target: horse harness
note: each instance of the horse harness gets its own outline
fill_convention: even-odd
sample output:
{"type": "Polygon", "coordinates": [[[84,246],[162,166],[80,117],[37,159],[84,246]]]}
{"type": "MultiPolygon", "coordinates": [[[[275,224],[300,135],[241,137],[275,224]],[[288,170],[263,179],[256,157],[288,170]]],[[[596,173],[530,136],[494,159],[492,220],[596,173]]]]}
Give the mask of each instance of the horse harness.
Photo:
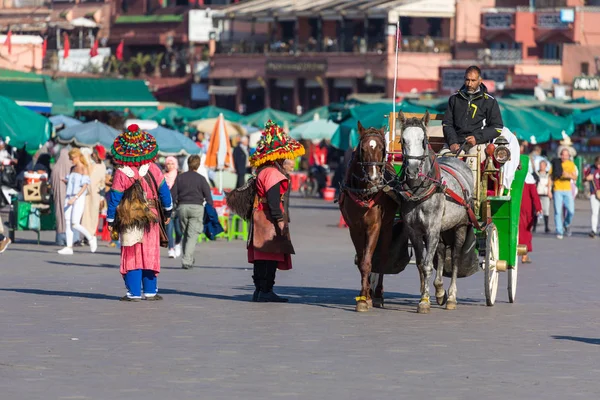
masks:
{"type": "Polygon", "coordinates": [[[404,167],[401,180],[402,190],[398,192],[406,201],[417,202],[425,201],[437,193],[442,193],[450,198],[455,202],[465,208],[471,223],[477,230],[482,230],[487,223],[482,226],[477,219],[470,204],[466,200],[468,193],[455,171],[445,165],[440,165],[437,161],[437,156],[425,138],[424,143],[428,147],[428,152],[421,156],[413,156],[403,155],[403,160],[418,159],[421,161],[419,168],[419,176],[424,178],[423,183],[427,181],[432,182],[428,185],[421,184],[417,189],[409,188],[405,178],[404,167]],[[447,187],[446,183],[441,180],[441,170],[445,171],[455,179],[464,195],[461,196],[451,189],[447,187]],[[423,174],[421,170],[424,163],[428,157],[432,166],[430,174],[423,174]]]}
{"type": "MultiPolygon", "coordinates": [[[[353,202],[362,208],[371,209],[377,202],[383,193],[382,189],[387,185],[380,183],[365,189],[354,188],[346,184],[340,183],[340,187],[341,193],[339,203],[343,202],[343,196],[348,195],[353,202]]],[[[352,177],[359,181],[363,182],[370,183],[369,179],[364,177],[369,175],[364,167],[378,167],[382,168],[381,174],[382,178],[385,172],[386,161],[386,147],[384,142],[383,156],[382,161],[362,161],[362,146],[358,146],[358,150],[354,152],[352,158],[358,151],[358,161],[355,163],[360,166],[364,176],[359,176],[352,172],[352,177]]],[[[377,137],[381,138],[381,135],[377,133],[368,133],[363,136],[363,139],[369,137],[377,137]]]]}

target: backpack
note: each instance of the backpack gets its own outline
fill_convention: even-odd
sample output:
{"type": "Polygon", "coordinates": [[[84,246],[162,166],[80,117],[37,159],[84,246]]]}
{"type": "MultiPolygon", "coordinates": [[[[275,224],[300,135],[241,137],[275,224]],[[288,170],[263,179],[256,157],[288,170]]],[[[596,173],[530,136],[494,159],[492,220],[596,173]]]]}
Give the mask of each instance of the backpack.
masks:
{"type": "Polygon", "coordinates": [[[562,161],[560,158],[556,158],[551,161],[552,177],[552,179],[555,180],[561,179],[561,178],[563,174],[562,161]]]}

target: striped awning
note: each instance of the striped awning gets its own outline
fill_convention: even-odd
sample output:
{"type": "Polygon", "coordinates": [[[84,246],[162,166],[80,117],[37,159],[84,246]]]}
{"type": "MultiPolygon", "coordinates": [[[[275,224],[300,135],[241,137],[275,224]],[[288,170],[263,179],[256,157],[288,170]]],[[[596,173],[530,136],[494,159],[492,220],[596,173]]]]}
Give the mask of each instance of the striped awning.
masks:
{"type": "Polygon", "coordinates": [[[215,17],[234,19],[264,21],[294,19],[298,17],[313,17],[320,16],[324,19],[339,19],[343,17],[347,19],[370,17],[368,18],[386,18],[393,23],[400,17],[435,17],[450,18],[454,16],[456,0],[255,0],[237,3],[216,11],[215,17]]]}

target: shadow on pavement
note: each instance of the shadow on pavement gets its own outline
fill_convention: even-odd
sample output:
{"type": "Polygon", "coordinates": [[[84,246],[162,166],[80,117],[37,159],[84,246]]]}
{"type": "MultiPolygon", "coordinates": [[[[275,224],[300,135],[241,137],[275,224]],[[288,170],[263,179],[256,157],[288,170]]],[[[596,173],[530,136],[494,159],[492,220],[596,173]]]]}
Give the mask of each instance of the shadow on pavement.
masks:
{"type": "Polygon", "coordinates": [[[587,344],[600,345],[600,338],[591,338],[581,337],[569,336],[553,335],[552,337],[553,339],[562,340],[566,340],[585,343],[587,344]]]}
{"type": "Polygon", "coordinates": [[[113,296],[104,294],[62,291],[45,290],[37,289],[30,289],[8,288],[0,288],[0,291],[14,292],[18,293],[31,294],[46,296],[74,297],[93,299],[108,300],[117,300],[120,298],[117,296],[113,296]]]}

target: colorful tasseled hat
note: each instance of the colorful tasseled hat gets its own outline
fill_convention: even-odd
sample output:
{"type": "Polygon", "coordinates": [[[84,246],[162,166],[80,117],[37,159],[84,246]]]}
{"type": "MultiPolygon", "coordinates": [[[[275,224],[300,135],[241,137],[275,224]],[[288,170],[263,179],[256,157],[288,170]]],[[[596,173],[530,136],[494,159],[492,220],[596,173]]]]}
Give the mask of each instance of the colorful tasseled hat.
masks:
{"type": "Polygon", "coordinates": [[[112,146],[111,151],[115,163],[121,165],[138,167],[152,162],[157,158],[158,152],[158,146],[154,137],[148,133],[140,129],[138,125],[132,124],[121,134],[116,138],[112,146]]]}
{"type": "Polygon", "coordinates": [[[250,158],[250,164],[254,167],[258,167],[270,161],[289,159],[294,159],[305,154],[305,149],[299,142],[284,133],[283,129],[270,120],[266,124],[262,136],[257,145],[256,150],[250,158]]]}

